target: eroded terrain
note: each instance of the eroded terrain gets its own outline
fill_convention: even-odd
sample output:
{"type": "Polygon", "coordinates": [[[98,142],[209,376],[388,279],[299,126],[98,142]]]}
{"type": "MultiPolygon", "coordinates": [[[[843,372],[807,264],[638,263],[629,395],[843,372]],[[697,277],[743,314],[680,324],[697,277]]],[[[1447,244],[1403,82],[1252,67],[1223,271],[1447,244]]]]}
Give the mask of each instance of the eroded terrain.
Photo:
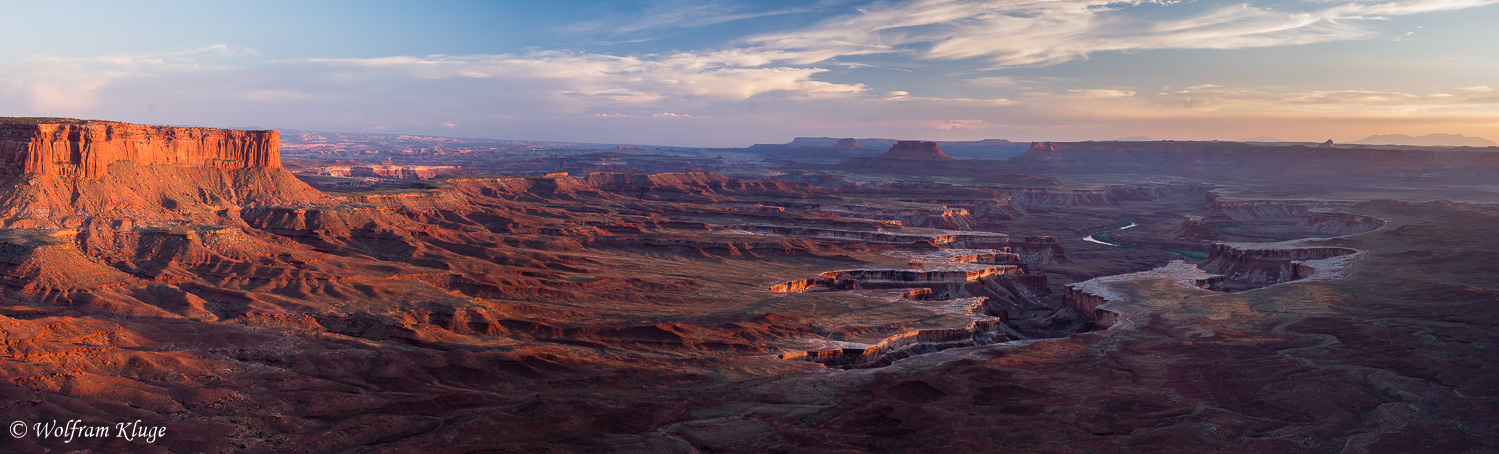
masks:
{"type": "Polygon", "coordinates": [[[96,131],[119,123],[88,123],[78,139],[39,139],[27,125],[9,125],[0,250],[2,409],[15,420],[144,420],[169,428],[160,441],[6,439],[7,452],[59,449],[295,452],[306,450],[742,452],[808,450],[1082,452],[1329,452],[1479,452],[1496,448],[1494,304],[1499,304],[1499,208],[1485,203],[1432,202],[1423,196],[1462,188],[1427,184],[1414,198],[1357,199],[1346,188],[1286,197],[1255,197],[1273,184],[1199,178],[1093,175],[1073,166],[1031,175],[1066,163],[1064,151],[1035,145],[1001,176],[953,179],[919,173],[954,167],[936,146],[899,142],[888,151],[899,166],[865,162],[847,169],[752,171],[736,177],[710,172],[451,175],[375,190],[318,191],[280,168],[276,147],[262,145],[176,150],[198,161],[155,160],[96,131]],[[93,154],[30,159],[69,141],[84,140],[93,154]]]}

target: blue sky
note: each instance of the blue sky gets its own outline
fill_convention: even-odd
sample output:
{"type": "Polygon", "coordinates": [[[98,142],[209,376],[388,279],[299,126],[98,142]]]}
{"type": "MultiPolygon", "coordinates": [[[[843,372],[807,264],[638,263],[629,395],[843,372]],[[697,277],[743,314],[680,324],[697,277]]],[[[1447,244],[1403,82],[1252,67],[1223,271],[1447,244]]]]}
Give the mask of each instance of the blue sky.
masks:
{"type": "Polygon", "coordinates": [[[1083,140],[1143,136],[1159,139],[1239,139],[1268,135],[1287,140],[1350,141],[1374,134],[1457,133],[1499,140],[1499,0],[1275,1],[1022,1],[932,0],[907,2],[826,0],[818,2],[654,1],[628,2],[151,2],[145,6],[90,2],[6,5],[11,20],[0,32],[0,115],[85,117],[145,123],[423,134],[491,138],[708,146],[784,142],[794,136],[880,137],[937,140],[1083,140]]]}

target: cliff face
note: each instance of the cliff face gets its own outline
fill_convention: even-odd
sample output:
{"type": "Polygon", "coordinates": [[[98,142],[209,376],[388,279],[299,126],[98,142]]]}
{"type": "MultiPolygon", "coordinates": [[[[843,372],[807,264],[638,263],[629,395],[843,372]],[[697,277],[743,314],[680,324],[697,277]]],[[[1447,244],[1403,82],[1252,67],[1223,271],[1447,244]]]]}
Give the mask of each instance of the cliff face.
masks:
{"type": "Polygon", "coordinates": [[[847,348],[793,352],[777,355],[779,359],[801,360],[818,363],[831,367],[852,368],[877,367],[887,365],[896,360],[924,353],[928,353],[945,349],[988,344],[1012,340],[1004,331],[1005,318],[973,321],[967,328],[949,328],[916,330],[889,337],[867,348],[847,348]]]}
{"type": "Polygon", "coordinates": [[[1032,142],[1029,148],[1021,154],[1010,159],[1018,161],[1063,161],[1068,160],[1065,156],[1060,153],[1056,144],[1052,142],[1032,142]]]}
{"type": "Polygon", "coordinates": [[[1222,219],[1229,219],[1241,221],[1281,218],[1305,218],[1312,209],[1352,206],[1355,202],[1349,201],[1317,200],[1249,200],[1225,198],[1213,193],[1208,195],[1211,212],[1211,218],[1222,219]]]}
{"type": "MultiPolygon", "coordinates": [[[[711,172],[677,172],[648,174],[634,173],[593,172],[577,180],[577,184],[601,191],[653,200],[692,201],[722,201],[733,200],[728,194],[741,194],[772,193],[784,196],[789,193],[799,193],[804,196],[824,192],[805,184],[773,181],[769,182],[735,179],[711,172]]],[[[571,179],[563,178],[571,183],[571,179]]]]}
{"type": "Polygon", "coordinates": [[[1305,218],[1297,225],[1323,234],[1341,236],[1359,234],[1379,229],[1385,225],[1385,221],[1374,217],[1347,213],[1320,211],[1308,211],[1305,218]]]}
{"type": "Polygon", "coordinates": [[[1015,253],[1021,256],[1026,263],[1037,265],[1041,264],[1062,263],[1070,261],[1056,236],[1027,236],[1022,243],[1012,243],[1012,248],[1015,253]]]}
{"type": "Polygon", "coordinates": [[[1322,247],[1288,246],[1277,244],[1215,243],[1210,247],[1210,256],[1200,267],[1206,271],[1225,275],[1232,280],[1266,285],[1302,279],[1315,274],[1316,270],[1303,264],[1306,262],[1356,254],[1358,250],[1339,247],[1322,247]]]}
{"type": "Polygon", "coordinates": [[[1211,274],[1210,270],[1200,269],[1195,265],[1188,264],[1181,260],[1177,260],[1155,269],[1133,273],[1101,277],[1067,285],[1063,297],[1063,306],[1077,311],[1094,322],[1094,326],[1099,329],[1107,329],[1117,324],[1123,311],[1134,312],[1139,309],[1115,304],[1128,302],[1128,298],[1110,288],[1105,284],[1132,281],[1163,279],[1173,280],[1180,286],[1207,289],[1215,289],[1225,281],[1226,277],[1220,274],[1211,274]]]}
{"type": "Polygon", "coordinates": [[[25,123],[0,121],[0,174],[41,174],[75,178],[96,179],[106,174],[110,165],[118,161],[132,161],[138,164],[156,164],[212,167],[226,170],[249,168],[280,168],[279,135],[278,131],[257,131],[151,126],[99,121],[45,123],[25,123]]]}
{"type": "Polygon", "coordinates": [[[936,142],[908,141],[899,141],[886,152],[876,156],[875,159],[910,161],[953,161],[951,157],[942,151],[936,142]]]}
{"type": "Polygon", "coordinates": [[[1174,239],[1180,240],[1195,241],[1214,240],[1218,238],[1217,232],[1213,230],[1205,217],[1192,215],[1185,215],[1181,225],[1167,233],[1174,239]]]}
{"type": "Polygon", "coordinates": [[[866,148],[853,138],[842,138],[832,148],[841,150],[848,149],[864,149],[866,148]]]}

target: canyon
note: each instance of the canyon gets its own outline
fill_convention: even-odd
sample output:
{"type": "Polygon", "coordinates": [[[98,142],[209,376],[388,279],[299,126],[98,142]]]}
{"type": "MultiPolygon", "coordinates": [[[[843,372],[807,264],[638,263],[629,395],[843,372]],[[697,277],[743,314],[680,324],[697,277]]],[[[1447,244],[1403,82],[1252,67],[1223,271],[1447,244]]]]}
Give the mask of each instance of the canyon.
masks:
{"type": "Polygon", "coordinates": [[[168,429],[153,446],[121,439],[6,439],[7,451],[294,451],[691,452],[906,452],[938,449],[989,452],[1481,452],[1499,449],[1496,373],[1499,194],[1480,182],[1499,175],[1482,149],[1420,150],[1197,142],[944,142],[811,138],[755,149],[719,150],[150,126],[91,120],[14,118],[0,123],[0,405],[14,421],[129,419],[168,429]],[[370,184],[348,184],[343,168],[370,168],[370,184]]]}

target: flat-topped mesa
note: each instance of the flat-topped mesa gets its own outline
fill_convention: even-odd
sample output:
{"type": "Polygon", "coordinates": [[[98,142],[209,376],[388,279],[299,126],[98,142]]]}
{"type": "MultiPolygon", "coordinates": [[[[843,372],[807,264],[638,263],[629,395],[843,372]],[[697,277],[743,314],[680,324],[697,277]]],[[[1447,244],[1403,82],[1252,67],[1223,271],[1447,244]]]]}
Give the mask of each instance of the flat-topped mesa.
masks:
{"type": "Polygon", "coordinates": [[[138,164],[150,164],[211,167],[226,170],[252,168],[280,168],[279,133],[273,130],[252,131],[209,128],[152,126],[93,120],[47,119],[17,119],[0,117],[0,174],[43,174],[74,178],[96,179],[106,174],[110,165],[119,161],[132,161],[138,164]]]}
{"type": "Polygon", "coordinates": [[[1060,153],[1056,144],[1052,142],[1031,142],[1030,147],[1023,153],[1010,159],[1021,161],[1028,160],[1056,161],[1068,159],[1060,153]]]}
{"type": "Polygon", "coordinates": [[[1207,219],[1203,216],[1191,215],[1185,215],[1180,225],[1167,233],[1174,239],[1193,241],[1210,241],[1218,238],[1217,232],[1213,230],[1207,219]]]}
{"type": "Polygon", "coordinates": [[[942,151],[936,142],[910,141],[899,141],[887,151],[873,158],[877,159],[911,161],[953,161],[954,159],[942,151]]]}
{"type": "Polygon", "coordinates": [[[867,149],[854,138],[843,138],[831,147],[837,150],[864,149],[867,149]]]}

